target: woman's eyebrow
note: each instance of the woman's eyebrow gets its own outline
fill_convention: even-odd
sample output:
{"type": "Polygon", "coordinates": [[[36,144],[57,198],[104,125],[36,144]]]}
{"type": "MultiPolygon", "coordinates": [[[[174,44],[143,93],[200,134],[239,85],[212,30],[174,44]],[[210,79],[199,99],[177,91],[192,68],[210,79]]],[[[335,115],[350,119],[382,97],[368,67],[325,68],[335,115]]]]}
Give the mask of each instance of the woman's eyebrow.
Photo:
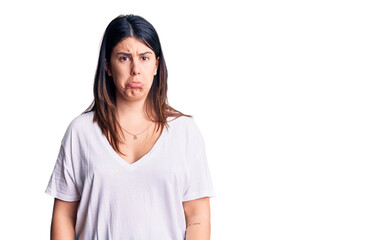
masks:
{"type": "Polygon", "coordinates": [[[131,53],[121,52],[117,52],[116,56],[117,55],[122,55],[131,56],[132,54],[131,53]]]}
{"type": "Polygon", "coordinates": [[[153,54],[152,53],[152,52],[146,51],[148,52],[140,53],[139,55],[153,54]]]}
{"type": "MultiPolygon", "coordinates": [[[[123,52],[118,52],[117,55],[123,54],[122,55],[130,56],[133,54],[129,53],[123,52]]],[[[148,52],[140,53],[139,55],[153,54],[151,53],[153,52],[146,51],[148,52]]]]}

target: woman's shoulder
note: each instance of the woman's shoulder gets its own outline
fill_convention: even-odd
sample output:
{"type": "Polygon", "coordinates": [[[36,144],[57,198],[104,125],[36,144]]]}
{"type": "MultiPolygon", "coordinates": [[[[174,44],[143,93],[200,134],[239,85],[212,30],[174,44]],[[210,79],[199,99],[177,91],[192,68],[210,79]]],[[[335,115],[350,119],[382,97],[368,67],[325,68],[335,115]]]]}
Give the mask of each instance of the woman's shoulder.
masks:
{"type": "Polygon", "coordinates": [[[73,118],[74,119],[70,122],[69,127],[75,129],[83,129],[90,126],[93,122],[94,112],[92,111],[88,112],[86,112],[79,115],[73,118]]]}
{"type": "Polygon", "coordinates": [[[167,121],[170,126],[181,127],[190,127],[194,125],[195,125],[195,123],[193,117],[190,117],[182,115],[183,116],[175,117],[169,117],[168,116],[167,121]]]}
{"type": "Polygon", "coordinates": [[[180,132],[181,134],[185,134],[189,136],[195,135],[199,135],[200,133],[200,131],[196,122],[193,117],[183,116],[179,116],[181,117],[173,117],[167,118],[167,121],[171,129],[175,129],[176,132],[180,132]]]}
{"type": "Polygon", "coordinates": [[[79,138],[82,136],[86,136],[90,135],[90,134],[93,129],[93,119],[94,113],[92,112],[87,112],[79,115],[73,118],[69,124],[66,130],[63,140],[64,141],[70,137],[73,136],[79,136],[79,138]]]}

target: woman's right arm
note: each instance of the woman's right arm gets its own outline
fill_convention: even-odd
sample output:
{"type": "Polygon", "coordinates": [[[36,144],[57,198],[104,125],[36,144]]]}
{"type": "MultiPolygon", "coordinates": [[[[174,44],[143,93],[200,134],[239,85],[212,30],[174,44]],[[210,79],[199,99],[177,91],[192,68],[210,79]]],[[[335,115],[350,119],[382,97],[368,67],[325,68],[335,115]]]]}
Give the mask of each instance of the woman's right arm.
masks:
{"type": "Polygon", "coordinates": [[[80,201],[70,202],[63,201],[55,198],[54,203],[52,220],[51,229],[50,240],[75,240],[75,226],[78,206],[80,201]]]}

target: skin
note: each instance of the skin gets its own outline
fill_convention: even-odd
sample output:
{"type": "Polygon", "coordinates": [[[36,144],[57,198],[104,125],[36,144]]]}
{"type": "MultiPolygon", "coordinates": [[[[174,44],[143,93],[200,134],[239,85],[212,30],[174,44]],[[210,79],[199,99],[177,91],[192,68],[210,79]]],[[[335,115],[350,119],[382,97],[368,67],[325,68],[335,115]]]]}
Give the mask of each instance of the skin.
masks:
{"type": "Polygon", "coordinates": [[[147,118],[144,112],[144,104],[153,82],[153,79],[157,72],[159,60],[151,49],[137,39],[132,37],[128,37],[118,43],[112,50],[110,62],[106,61],[106,70],[109,76],[112,76],[114,84],[116,88],[116,95],[117,107],[120,125],[129,132],[136,134],[148,128],[143,134],[137,135],[138,140],[134,142],[133,135],[125,133],[125,143],[119,145],[120,151],[118,153],[126,162],[133,163],[149,152],[161,134],[154,131],[157,125],[147,118]],[[132,87],[130,83],[137,82],[142,83],[142,87],[132,87]],[[147,128],[152,124],[153,127],[147,128]]]}
{"type": "Polygon", "coordinates": [[[186,240],[210,240],[210,234],[211,230],[210,223],[210,204],[209,197],[204,197],[206,198],[202,198],[184,202],[182,202],[184,210],[186,219],[186,240]]]}
{"type": "Polygon", "coordinates": [[[128,37],[117,44],[113,49],[110,62],[106,62],[106,68],[108,75],[113,77],[113,80],[116,87],[116,92],[117,104],[121,105],[133,105],[143,103],[152,85],[154,75],[156,75],[158,70],[159,58],[157,60],[153,51],[143,43],[135,38],[131,37],[128,37]],[[144,85],[140,88],[133,88],[128,84],[131,82],[139,82],[144,85]]]}
{"type": "Polygon", "coordinates": [[[79,204],[79,201],[73,202],[68,202],[60,200],[55,197],[54,203],[52,219],[50,239],[53,240],[75,240],[75,227],[77,212],[77,208],[79,204]]]}
{"type": "MultiPolygon", "coordinates": [[[[136,38],[129,37],[119,42],[113,49],[110,62],[106,61],[105,68],[109,76],[112,76],[116,90],[117,108],[120,126],[132,133],[138,133],[151,124],[151,122],[146,116],[144,110],[144,103],[152,84],[154,77],[157,73],[159,61],[152,50],[136,38]],[[142,87],[131,87],[130,82],[138,82],[142,84],[142,87]]],[[[209,197],[183,202],[183,207],[186,219],[186,240],[210,240],[210,210],[209,197]]],[[[51,240],[73,240],[75,235],[75,226],[79,201],[75,202],[67,202],[55,198],[52,221],[51,234],[51,240]]],[[[133,163],[150,151],[160,134],[154,131],[154,124],[148,130],[137,136],[139,140],[135,141],[131,135],[125,134],[124,144],[120,144],[120,149],[125,155],[118,153],[126,162],[133,163]]]]}

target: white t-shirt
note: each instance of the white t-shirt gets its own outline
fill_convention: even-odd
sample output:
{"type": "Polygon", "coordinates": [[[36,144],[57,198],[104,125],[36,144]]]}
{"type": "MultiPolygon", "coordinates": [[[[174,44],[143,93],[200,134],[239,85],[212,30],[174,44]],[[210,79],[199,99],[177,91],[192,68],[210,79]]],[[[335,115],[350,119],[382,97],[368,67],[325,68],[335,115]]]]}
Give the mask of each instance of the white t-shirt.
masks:
{"type": "Polygon", "coordinates": [[[153,147],[148,153],[134,163],[130,164],[120,157],[113,149],[97,124],[92,121],[94,112],[88,112],[77,117],[71,122],[65,133],[57,160],[47,188],[45,192],[53,197],[66,201],[81,201],[77,212],[76,231],[75,240],[185,240],[186,224],[182,202],[197,199],[203,197],[214,197],[215,195],[208,166],[203,138],[193,119],[183,116],[176,119],[172,117],[168,118],[169,128],[165,128],[153,147]]]}

